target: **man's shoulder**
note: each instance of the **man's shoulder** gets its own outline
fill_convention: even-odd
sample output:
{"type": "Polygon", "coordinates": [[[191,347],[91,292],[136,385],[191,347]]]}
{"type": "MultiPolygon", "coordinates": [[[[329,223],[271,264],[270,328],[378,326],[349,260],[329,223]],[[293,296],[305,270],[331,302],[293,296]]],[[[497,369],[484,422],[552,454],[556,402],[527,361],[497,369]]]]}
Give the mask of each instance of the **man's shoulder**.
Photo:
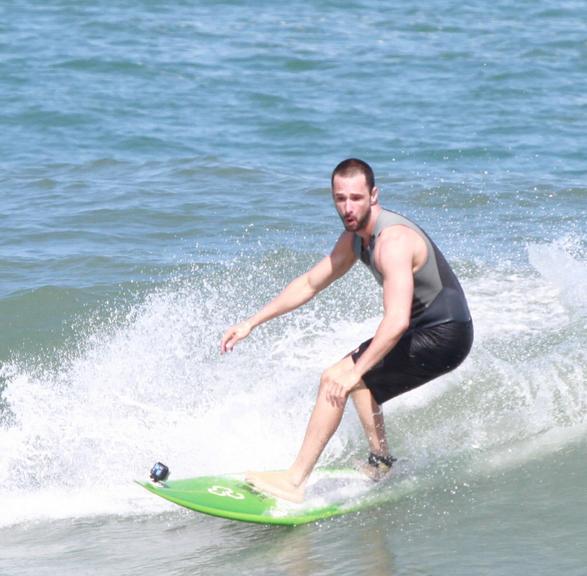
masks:
{"type": "Polygon", "coordinates": [[[381,231],[378,237],[379,243],[381,245],[390,245],[394,242],[408,242],[418,235],[416,231],[402,223],[396,223],[385,228],[381,231]]]}
{"type": "Polygon", "coordinates": [[[356,234],[354,232],[346,230],[342,232],[337,241],[337,245],[340,245],[347,248],[352,248],[357,240],[357,238],[360,242],[360,237],[356,234]]]}
{"type": "Polygon", "coordinates": [[[409,228],[404,225],[398,224],[389,227],[383,230],[379,236],[376,248],[375,255],[376,262],[382,264],[385,262],[411,260],[417,249],[418,242],[421,241],[418,234],[413,229],[409,228]]]}
{"type": "Polygon", "coordinates": [[[358,256],[360,256],[360,250],[361,242],[359,237],[354,232],[348,231],[343,231],[339,237],[332,251],[332,255],[337,255],[346,259],[353,260],[358,256]]]}

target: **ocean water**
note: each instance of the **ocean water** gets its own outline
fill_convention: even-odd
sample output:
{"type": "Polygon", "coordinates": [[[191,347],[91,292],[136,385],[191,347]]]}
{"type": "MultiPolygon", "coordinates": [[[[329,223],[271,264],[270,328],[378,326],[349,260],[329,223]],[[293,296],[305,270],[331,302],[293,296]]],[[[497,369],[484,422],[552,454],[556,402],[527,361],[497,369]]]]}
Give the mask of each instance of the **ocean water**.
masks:
{"type": "MultiPolygon", "coordinates": [[[[10,576],[55,574],[282,575],[585,575],[587,571],[587,184],[587,5],[578,1],[380,3],[372,0],[288,2],[130,0],[126,2],[8,0],[0,5],[0,514],[0,574],[10,576]],[[248,525],[197,515],[157,499],[134,484],[159,459],[169,464],[174,477],[288,465],[300,446],[321,371],[373,333],[381,314],[381,294],[367,272],[358,267],[305,307],[258,329],[229,356],[219,355],[219,340],[226,327],[254,311],[330,249],[342,229],[329,197],[329,173],[341,158],[361,156],[374,166],[384,205],[416,220],[440,245],[462,280],[475,321],[476,339],[472,354],[458,370],[383,406],[390,440],[408,484],[386,506],[294,529],[248,525]]],[[[357,418],[351,406],[321,462],[347,463],[367,453],[357,418]]]]}

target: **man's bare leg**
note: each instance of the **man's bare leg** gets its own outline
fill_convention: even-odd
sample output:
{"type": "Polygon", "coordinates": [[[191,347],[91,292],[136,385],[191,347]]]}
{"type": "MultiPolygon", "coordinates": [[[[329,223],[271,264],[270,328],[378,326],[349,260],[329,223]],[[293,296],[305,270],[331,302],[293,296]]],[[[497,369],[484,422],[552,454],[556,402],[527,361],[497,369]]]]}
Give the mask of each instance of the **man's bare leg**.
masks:
{"type": "Polygon", "coordinates": [[[286,471],[262,472],[249,472],[246,476],[247,481],[260,490],[296,502],[302,502],[305,484],[325,447],[339,425],[345,408],[345,404],[335,406],[326,398],[326,385],[329,377],[338,370],[349,369],[345,358],[328,370],[322,376],[318,396],[309,422],[301,448],[292,466],[286,471]]]}
{"type": "Polygon", "coordinates": [[[351,396],[369,444],[370,451],[376,455],[385,457],[389,456],[389,450],[385,430],[385,425],[381,407],[376,403],[370,391],[366,388],[358,389],[351,393],[351,396]]]}
{"type": "Polygon", "coordinates": [[[355,390],[352,394],[353,401],[369,443],[369,447],[370,451],[369,460],[360,466],[361,471],[370,478],[375,481],[379,481],[389,473],[393,459],[390,455],[385,431],[385,427],[382,409],[375,401],[370,391],[367,388],[355,390]]]}

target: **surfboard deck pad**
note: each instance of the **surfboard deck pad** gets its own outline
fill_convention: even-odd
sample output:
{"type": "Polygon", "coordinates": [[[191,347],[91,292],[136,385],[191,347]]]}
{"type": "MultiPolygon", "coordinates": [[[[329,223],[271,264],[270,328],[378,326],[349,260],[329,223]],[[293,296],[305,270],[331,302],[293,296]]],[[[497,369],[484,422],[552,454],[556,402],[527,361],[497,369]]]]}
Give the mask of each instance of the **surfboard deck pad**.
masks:
{"type": "Polygon", "coordinates": [[[244,480],[244,474],[230,474],[214,476],[206,476],[155,483],[138,481],[136,482],[154,494],[181,506],[201,513],[233,520],[265,524],[288,525],[300,525],[363,509],[377,501],[375,488],[376,484],[359,471],[347,468],[319,468],[313,472],[306,488],[304,503],[297,504],[264,494],[256,490],[244,480]]]}

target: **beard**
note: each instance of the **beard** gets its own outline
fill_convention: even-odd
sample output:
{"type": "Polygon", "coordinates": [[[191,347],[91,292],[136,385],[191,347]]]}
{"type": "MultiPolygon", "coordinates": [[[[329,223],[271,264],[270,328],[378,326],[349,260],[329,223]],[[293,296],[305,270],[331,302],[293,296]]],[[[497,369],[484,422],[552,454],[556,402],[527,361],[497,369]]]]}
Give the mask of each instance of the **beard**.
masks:
{"type": "Polygon", "coordinates": [[[346,221],[344,216],[339,214],[344,226],[345,230],[352,232],[357,232],[364,229],[367,225],[369,221],[371,214],[371,207],[369,207],[368,211],[359,219],[356,222],[350,223],[346,221]]]}

